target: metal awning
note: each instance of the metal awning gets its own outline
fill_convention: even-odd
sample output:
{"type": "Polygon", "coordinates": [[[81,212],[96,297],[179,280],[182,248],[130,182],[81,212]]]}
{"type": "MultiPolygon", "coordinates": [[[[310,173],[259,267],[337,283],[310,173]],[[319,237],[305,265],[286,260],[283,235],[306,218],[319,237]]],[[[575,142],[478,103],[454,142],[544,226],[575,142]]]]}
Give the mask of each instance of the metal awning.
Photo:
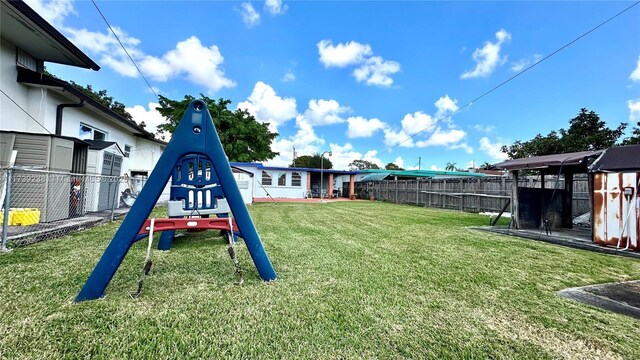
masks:
{"type": "Polygon", "coordinates": [[[570,166],[586,164],[588,159],[600,156],[605,150],[596,150],[594,151],[587,151],[539,156],[509,160],[496,164],[492,165],[492,169],[510,170],[545,169],[551,167],[570,166]]]}
{"type": "Polygon", "coordinates": [[[594,172],[615,171],[640,171],[640,145],[629,145],[627,146],[614,147],[607,150],[591,165],[590,170],[594,172]]]}
{"type": "Polygon", "coordinates": [[[372,173],[364,176],[361,180],[361,182],[364,182],[381,181],[383,180],[392,174],[386,172],[382,172],[378,173],[372,173]]]}

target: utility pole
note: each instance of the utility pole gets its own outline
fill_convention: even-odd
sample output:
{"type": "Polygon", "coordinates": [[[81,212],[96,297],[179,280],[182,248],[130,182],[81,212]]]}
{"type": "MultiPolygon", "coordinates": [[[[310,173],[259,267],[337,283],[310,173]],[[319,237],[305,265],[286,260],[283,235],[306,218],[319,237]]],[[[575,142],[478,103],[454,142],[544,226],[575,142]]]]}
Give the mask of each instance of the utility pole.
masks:
{"type": "Polygon", "coordinates": [[[293,150],[293,167],[295,167],[296,154],[296,150],[294,145],[293,150]]]}
{"type": "Polygon", "coordinates": [[[418,157],[418,161],[419,159],[418,164],[418,170],[421,170],[421,157],[418,157]]]}

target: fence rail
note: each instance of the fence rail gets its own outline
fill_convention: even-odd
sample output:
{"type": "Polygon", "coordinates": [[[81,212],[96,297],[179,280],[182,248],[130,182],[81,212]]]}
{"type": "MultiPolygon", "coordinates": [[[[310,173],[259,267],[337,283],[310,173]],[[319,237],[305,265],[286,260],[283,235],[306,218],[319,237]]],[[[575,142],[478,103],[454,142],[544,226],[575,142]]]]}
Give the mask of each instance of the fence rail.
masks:
{"type": "MultiPolygon", "coordinates": [[[[504,177],[485,177],[483,178],[395,180],[377,182],[359,183],[356,189],[359,198],[370,198],[402,204],[410,204],[427,207],[450,209],[471,212],[498,212],[504,208],[510,198],[513,179],[504,177]]],[[[590,205],[587,176],[575,175],[573,181],[573,217],[590,211],[590,205]]],[[[541,188],[542,180],[538,175],[519,179],[519,187],[541,188]]],[[[547,175],[544,180],[546,189],[564,189],[564,179],[547,175]]]]}
{"type": "Polygon", "coordinates": [[[24,168],[0,169],[2,211],[0,217],[2,224],[2,251],[6,251],[8,246],[21,246],[58,237],[78,229],[85,228],[106,219],[113,219],[121,204],[121,188],[126,186],[119,176],[110,176],[70,173],[24,168]]]}

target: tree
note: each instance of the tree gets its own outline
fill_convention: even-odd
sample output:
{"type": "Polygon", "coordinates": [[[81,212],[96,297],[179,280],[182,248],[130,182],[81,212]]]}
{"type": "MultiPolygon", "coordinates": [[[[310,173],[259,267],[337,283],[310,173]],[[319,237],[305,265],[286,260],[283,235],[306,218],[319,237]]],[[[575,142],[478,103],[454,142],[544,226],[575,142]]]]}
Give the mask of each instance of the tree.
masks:
{"type": "Polygon", "coordinates": [[[484,162],[480,167],[480,169],[486,170],[490,170],[492,166],[492,164],[488,162],[484,162]]]}
{"type": "MultiPolygon", "coordinates": [[[[325,157],[322,160],[319,153],[316,153],[312,155],[305,155],[295,158],[295,167],[320,169],[321,167],[324,169],[332,169],[333,165],[329,159],[325,157]]],[[[288,167],[294,167],[292,162],[288,167]]]]}
{"type": "Polygon", "coordinates": [[[406,169],[402,168],[394,163],[392,162],[385,165],[385,167],[386,170],[393,170],[402,171],[406,169]]]}
{"type": "MultiPolygon", "coordinates": [[[[248,162],[255,161],[264,161],[273,158],[280,154],[271,150],[271,144],[278,134],[269,131],[267,123],[260,123],[244,109],[231,110],[227,108],[233,101],[226,99],[220,99],[216,101],[200,93],[201,99],[206,105],[211,115],[225,152],[230,161],[248,162]]],[[[166,118],[166,122],[158,126],[159,132],[166,132],[173,133],[182,117],[189,103],[196,98],[186,94],[183,100],[173,100],[159,95],[159,106],[155,108],[166,118]]]]}
{"type": "Polygon", "coordinates": [[[445,169],[447,171],[454,171],[458,168],[456,168],[456,163],[448,162],[447,163],[445,169]]]}
{"type": "Polygon", "coordinates": [[[376,164],[366,160],[355,159],[348,165],[351,169],[358,170],[376,169],[380,169],[380,167],[376,164]]]}
{"type": "Polygon", "coordinates": [[[635,126],[632,132],[632,136],[624,139],[622,143],[622,145],[627,145],[640,144],[640,121],[638,121],[636,128],[635,126]]]}
{"type": "Polygon", "coordinates": [[[132,115],[125,110],[126,106],[122,103],[118,101],[115,101],[112,97],[108,95],[106,90],[102,90],[96,91],[89,85],[83,86],[73,81],[68,82],[75,88],[80,91],[91,97],[114,112],[128,120],[133,121],[132,115]]]}
{"type": "Polygon", "coordinates": [[[622,123],[614,129],[609,129],[606,125],[595,112],[582,108],[576,117],[569,121],[570,127],[566,130],[563,128],[557,131],[551,131],[548,135],[544,136],[540,134],[536,135],[533,139],[523,142],[519,140],[510,146],[502,146],[501,151],[507,154],[511,159],[552,154],[605,149],[614,146],[616,142],[624,132],[627,125],[626,123],[622,123]]]}

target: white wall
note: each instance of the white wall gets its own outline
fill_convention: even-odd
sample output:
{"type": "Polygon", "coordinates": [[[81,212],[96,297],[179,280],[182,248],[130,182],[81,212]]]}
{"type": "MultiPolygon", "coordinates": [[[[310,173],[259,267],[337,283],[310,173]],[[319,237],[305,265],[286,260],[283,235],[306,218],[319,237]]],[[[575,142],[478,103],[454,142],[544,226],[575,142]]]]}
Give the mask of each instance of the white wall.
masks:
{"type": "Polygon", "coordinates": [[[257,198],[262,198],[270,196],[276,198],[304,198],[306,194],[307,174],[305,171],[299,171],[301,178],[301,186],[291,186],[291,177],[293,171],[277,170],[263,170],[272,175],[272,185],[261,185],[262,181],[262,170],[252,166],[237,166],[254,174],[253,179],[254,188],[253,192],[253,196],[257,198]],[[286,186],[277,186],[278,181],[276,173],[284,173],[286,174],[286,186]]]}

